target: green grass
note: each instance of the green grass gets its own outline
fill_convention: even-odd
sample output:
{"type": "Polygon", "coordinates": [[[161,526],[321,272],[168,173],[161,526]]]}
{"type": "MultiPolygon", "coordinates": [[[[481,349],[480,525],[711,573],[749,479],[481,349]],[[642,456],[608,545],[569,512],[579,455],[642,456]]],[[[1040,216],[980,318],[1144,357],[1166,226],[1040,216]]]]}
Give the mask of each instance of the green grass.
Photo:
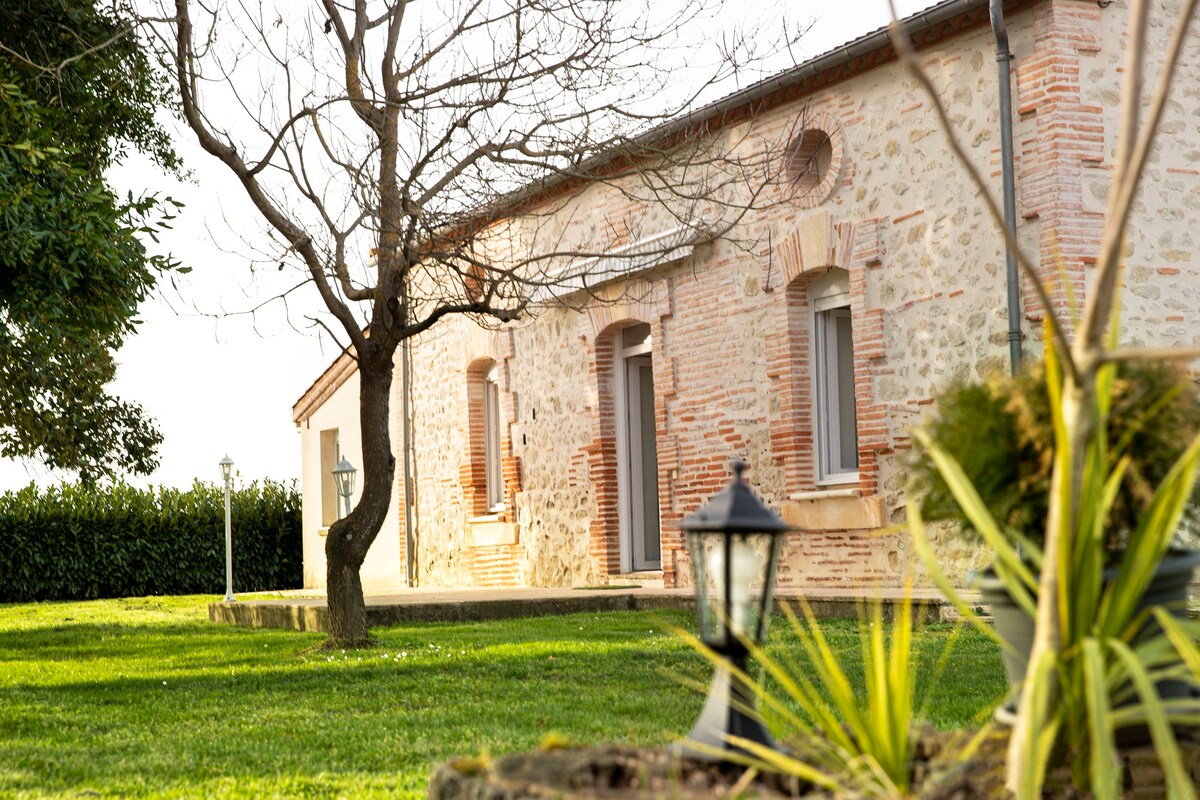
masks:
{"type": "MultiPolygon", "coordinates": [[[[703,698],[664,673],[709,679],[703,660],[670,632],[669,625],[690,627],[692,619],[681,613],[616,613],[459,624],[397,626],[374,630],[380,645],[370,650],[328,653],[309,649],[321,635],[213,626],[206,620],[206,596],[0,606],[0,797],[423,797],[428,777],[437,764],[454,755],[530,750],[552,730],[582,745],[611,741],[654,746],[677,739],[691,727],[703,698]]],[[[1000,698],[1004,684],[998,651],[981,637],[970,632],[961,639],[929,710],[944,728],[968,724],[1000,698]]],[[[924,675],[929,675],[950,629],[939,625],[922,632],[924,675]]],[[[828,629],[836,645],[857,653],[857,623],[836,622],[828,629]]],[[[785,624],[775,625],[774,647],[789,647],[785,624]]]]}

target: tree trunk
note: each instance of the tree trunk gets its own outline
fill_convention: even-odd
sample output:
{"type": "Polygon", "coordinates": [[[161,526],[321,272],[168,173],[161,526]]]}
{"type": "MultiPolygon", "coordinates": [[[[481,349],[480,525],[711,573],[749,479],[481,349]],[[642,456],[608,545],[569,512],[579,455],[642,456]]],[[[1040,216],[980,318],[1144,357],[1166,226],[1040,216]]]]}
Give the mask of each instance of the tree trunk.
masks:
{"type": "Polygon", "coordinates": [[[396,460],[391,450],[389,421],[390,397],[393,370],[392,355],[372,342],[373,351],[359,354],[361,442],[362,446],[361,495],[358,503],[348,516],[331,525],[326,541],[327,575],[327,605],[329,616],[327,647],[361,646],[368,641],[367,616],[360,575],[361,566],[387,515],[394,481],[396,460]]]}
{"type": "Polygon", "coordinates": [[[330,557],[327,570],[327,603],[329,626],[327,647],[361,646],[369,640],[365,604],[360,575],[360,565],[345,563],[336,564],[330,557]]]}

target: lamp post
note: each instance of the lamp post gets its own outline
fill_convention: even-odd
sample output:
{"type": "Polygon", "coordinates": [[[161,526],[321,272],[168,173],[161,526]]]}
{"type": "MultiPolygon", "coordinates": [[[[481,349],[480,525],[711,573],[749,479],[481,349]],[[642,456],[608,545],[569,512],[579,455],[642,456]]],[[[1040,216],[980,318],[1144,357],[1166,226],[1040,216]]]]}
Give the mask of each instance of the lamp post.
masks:
{"type": "Polygon", "coordinates": [[[749,645],[763,645],[772,608],[776,568],[785,535],[791,528],[755,496],[741,476],[747,465],[739,461],[732,464],[735,474],[732,483],[679,526],[686,534],[693,567],[699,639],[728,663],[717,667],[706,703],[686,741],[675,744],[675,753],[693,759],[715,762],[725,761],[723,755],[746,752],[729,738],[734,737],[774,748],[776,743],[755,709],[754,694],[739,675],[747,670],[749,645]]]}
{"type": "Polygon", "coordinates": [[[345,516],[349,515],[351,510],[350,499],[353,492],[356,469],[343,457],[333,471],[337,492],[344,500],[345,516]]]}
{"type": "Polygon", "coordinates": [[[219,462],[224,483],[225,536],[226,552],[226,592],[223,602],[236,602],[233,594],[232,575],[232,545],[230,499],[233,461],[227,454],[219,462]]]}

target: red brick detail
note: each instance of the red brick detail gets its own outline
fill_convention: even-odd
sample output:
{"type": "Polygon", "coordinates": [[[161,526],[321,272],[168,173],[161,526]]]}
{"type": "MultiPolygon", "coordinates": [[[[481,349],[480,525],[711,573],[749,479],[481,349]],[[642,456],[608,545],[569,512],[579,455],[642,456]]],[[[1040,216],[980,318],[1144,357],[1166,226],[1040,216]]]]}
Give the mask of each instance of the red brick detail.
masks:
{"type": "Polygon", "coordinates": [[[835,224],[831,216],[826,213],[825,218],[829,230],[825,233],[825,241],[828,245],[817,257],[818,263],[806,264],[799,229],[786,238],[780,245],[777,252],[782,267],[784,282],[791,283],[806,273],[819,268],[837,267],[848,270],[853,253],[855,226],[848,223],[835,224]]]}
{"type": "Polygon", "coordinates": [[[812,347],[810,339],[811,325],[806,280],[796,279],[787,284],[777,313],[780,317],[767,337],[768,375],[775,380],[772,388],[779,398],[778,412],[770,421],[771,451],[776,464],[783,469],[786,489],[790,494],[816,485],[812,399],[814,387],[809,366],[812,347]]]}
{"type": "Polygon", "coordinates": [[[655,394],[655,415],[658,497],[660,516],[660,534],[661,556],[664,586],[673,587],[679,583],[676,571],[678,554],[686,549],[686,543],[679,526],[682,519],[676,499],[677,483],[673,476],[678,476],[681,459],[678,440],[674,434],[670,404],[677,399],[675,371],[675,363],[666,332],[667,326],[672,320],[664,313],[652,325],[652,340],[654,344],[652,359],[655,394]]]}
{"type": "Polygon", "coordinates": [[[907,554],[908,540],[904,534],[881,535],[866,531],[805,531],[789,535],[781,557],[777,575],[778,586],[789,588],[808,589],[832,587],[849,589],[900,585],[904,579],[903,569],[911,562],[911,556],[907,554]]]}
{"type": "Polygon", "coordinates": [[[772,390],[779,397],[778,410],[769,421],[771,450],[776,465],[782,469],[788,494],[816,489],[813,393],[815,389],[811,367],[812,311],[807,297],[809,279],[834,266],[847,271],[850,291],[855,363],[855,394],[859,450],[859,489],[865,494],[874,494],[878,487],[878,454],[890,452],[886,408],[873,399],[873,378],[886,359],[883,310],[867,308],[867,268],[879,265],[883,256],[882,233],[889,223],[886,219],[870,219],[854,224],[829,222],[825,264],[804,264],[799,231],[785,239],[778,254],[787,283],[776,311],[776,320],[767,336],[767,374],[773,381],[772,390]]]}
{"type": "MultiPolygon", "coordinates": [[[[500,431],[501,471],[505,508],[497,515],[500,522],[512,522],[516,496],[522,490],[521,459],[512,455],[511,426],[515,420],[517,399],[508,379],[507,363],[514,355],[513,340],[510,332],[500,331],[491,337],[487,355],[472,360],[465,372],[464,379],[466,384],[465,401],[460,408],[459,427],[468,449],[459,468],[459,488],[462,493],[465,518],[488,515],[485,456],[484,451],[484,383],[491,368],[498,365],[498,380],[500,416],[505,422],[500,431]]],[[[472,548],[468,559],[473,584],[486,586],[517,585],[523,552],[519,545],[472,548]]]]}
{"type": "Polygon", "coordinates": [[[595,510],[589,526],[589,552],[602,579],[620,572],[619,530],[615,411],[614,338],[611,333],[589,339],[589,380],[596,389],[596,403],[590,410],[593,426],[593,440],[584,448],[591,485],[595,498],[595,510]]]}
{"type": "MultiPolygon", "coordinates": [[[[1095,4],[1068,0],[1057,0],[1038,6],[1034,12],[1034,52],[1020,61],[1017,68],[1017,102],[1019,114],[1035,117],[1035,133],[1018,142],[1020,203],[1021,216],[1041,220],[1038,265],[1043,282],[1048,286],[1052,309],[1063,320],[1070,321],[1070,297],[1081,303],[1085,287],[1085,265],[1094,260],[1103,226],[1103,214],[1083,210],[1083,163],[1102,164],[1106,158],[1103,107],[1084,103],[1080,91],[1080,53],[1100,50],[1100,10],[1095,4]]],[[[1045,314],[1032,288],[1023,280],[1023,308],[1028,319],[1039,322],[1045,314]]]]}
{"type": "Polygon", "coordinates": [[[474,584],[483,587],[508,587],[523,585],[519,568],[519,561],[523,554],[519,544],[476,547],[470,549],[470,569],[474,584]]]}

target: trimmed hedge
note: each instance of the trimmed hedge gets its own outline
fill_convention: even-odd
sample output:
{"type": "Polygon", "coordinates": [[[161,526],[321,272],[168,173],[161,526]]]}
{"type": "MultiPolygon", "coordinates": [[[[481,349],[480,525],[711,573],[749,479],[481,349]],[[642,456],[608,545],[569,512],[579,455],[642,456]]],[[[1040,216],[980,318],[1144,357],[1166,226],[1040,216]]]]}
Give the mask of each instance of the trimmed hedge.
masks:
{"type": "MultiPolygon", "coordinates": [[[[100,487],[69,484],[40,490],[34,485],[0,496],[0,602],[13,602],[202,593],[225,594],[224,488],[198,481],[189,489],[140,489],[121,483],[100,487]]],[[[252,483],[231,493],[234,589],[243,592],[301,587],[302,581],[301,500],[295,485],[268,481],[252,483]]]]}

